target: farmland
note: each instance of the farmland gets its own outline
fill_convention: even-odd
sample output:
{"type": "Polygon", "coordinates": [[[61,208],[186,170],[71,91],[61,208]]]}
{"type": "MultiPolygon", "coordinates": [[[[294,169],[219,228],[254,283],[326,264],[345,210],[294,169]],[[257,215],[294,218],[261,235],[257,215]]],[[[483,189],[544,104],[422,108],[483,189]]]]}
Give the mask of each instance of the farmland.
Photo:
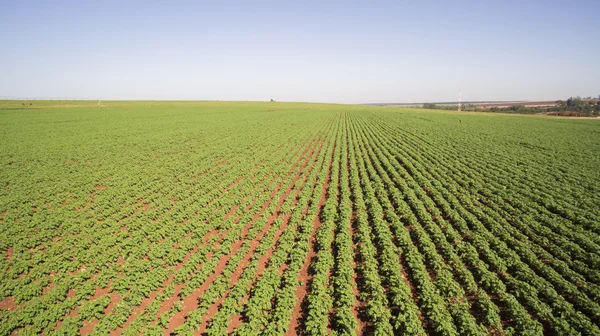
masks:
{"type": "Polygon", "coordinates": [[[85,102],[0,102],[0,331],[0,335],[59,335],[90,334],[105,335],[222,334],[455,335],[519,334],[600,335],[600,121],[344,105],[274,103],[184,102],[114,102],[99,105],[85,102]]]}

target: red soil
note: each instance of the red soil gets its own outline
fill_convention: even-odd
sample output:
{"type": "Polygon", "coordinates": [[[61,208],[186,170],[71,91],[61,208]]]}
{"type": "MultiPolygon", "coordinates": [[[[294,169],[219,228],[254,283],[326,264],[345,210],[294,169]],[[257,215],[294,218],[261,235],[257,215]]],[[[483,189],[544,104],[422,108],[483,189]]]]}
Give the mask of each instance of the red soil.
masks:
{"type": "Polygon", "coordinates": [[[8,248],[5,253],[6,253],[5,258],[6,260],[7,258],[7,260],[12,258],[14,254],[14,249],[12,248],[8,248]]]}
{"type": "Polygon", "coordinates": [[[54,283],[52,281],[50,284],[43,289],[42,294],[43,295],[47,293],[49,291],[54,287],[54,283]]]}
{"type": "Polygon", "coordinates": [[[233,331],[241,326],[243,321],[241,315],[237,314],[232,316],[229,322],[228,330],[228,334],[231,334],[233,331]]]}
{"type": "Polygon", "coordinates": [[[10,297],[8,297],[0,301],[0,309],[5,310],[15,310],[17,307],[16,303],[14,298],[10,297]]]}
{"type": "Polygon", "coordinates": [[[74,289],[69,289],[68,293],[67,294],[67,298],[71,298],[75,297],[76,293],[75,293],[74,289]]]}
{"type": "Polygon", "coordinates": [[[99,321],[98,319],[94,318],[90,321],[84,321],[83,323],[83,327],[81,327],[79,331],[80,333],[80,335],[86,335],[91,334],[95,326],[99,321]]]}
{"type": "MultiPolygon", "coordinates": [[[[135,209],[135,212],[143,211],[146,212],[149,208],[153,202],[145,203],[141,200],[139,200],[135,203],[138,205],[142,205],[142,206],[135,209]]],[[[127,218],[131,217],[129,216],[125,217],[127,218]]]]}
{"type": "Polygon", "coordinates": [[[96,186],[96,190],[99,191],[107,188],[108,187],[102,184],[100,184],[96,186]]]}

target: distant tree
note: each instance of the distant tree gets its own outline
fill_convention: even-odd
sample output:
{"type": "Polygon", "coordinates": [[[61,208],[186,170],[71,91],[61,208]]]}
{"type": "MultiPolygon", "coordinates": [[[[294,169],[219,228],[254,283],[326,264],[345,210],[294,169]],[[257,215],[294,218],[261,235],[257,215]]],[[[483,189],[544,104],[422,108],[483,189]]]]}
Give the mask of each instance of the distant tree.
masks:
{"type": "Polygon", "coordinates": [[[274,99],[270,99],[271,102],[275,102],[274,99]]]}
{"type": "Polygon", "coordinates": [[[570,97],[567,101],[567,106],[570,107],[578,107],[584,105],[584,102],[582,98],[578,96],[576,97],[570,97]]]}
{"type": "Polygon", "coordinates": [[[424,103],[423,106],[424,109],[438,109],[438,106],[436,104],[432,103],[424,103]]]}
{"type": "Polygon", "coordinates": [[[510,107],[510,110],[517,113],[526,110],[526,107],[522,105],[514,105],[510,107]]]}

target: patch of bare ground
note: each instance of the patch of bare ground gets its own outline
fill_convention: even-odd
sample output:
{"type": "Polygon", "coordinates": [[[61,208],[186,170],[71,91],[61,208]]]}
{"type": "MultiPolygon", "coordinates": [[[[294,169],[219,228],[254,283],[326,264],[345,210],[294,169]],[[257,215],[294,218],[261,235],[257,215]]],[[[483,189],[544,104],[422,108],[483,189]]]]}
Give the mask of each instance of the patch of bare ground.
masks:
{"type": "Polygon", "coordinates": [[[5,259],[8,260],[12,258],[14,254],[14,249],[12,248],[8,248],[5,252],[5,259]]]}
{"type": "Polygon", "coordinates": [[[235,315],[233,315],[230,319],[228,327],[228,334],[234,333],[233,332],[233,331],[241,326],[243,322],[242,317],[241,315],[237,314],[235,315]]]}
{"type": "Polygon", "coordinates": [[[79,330],[80,335],[87,335],[91,334],[95,326],[96,326],[99,321],[98,319],[94,317],[92,320],[88,321],[83,321],[83,325],[79,330]]]}
{"type": "Polygon", "coordinates": [[[67,293],[67,298],[71,298],[75,297],[76,294],[74,289],[69,289],[69,291],[67,293]]]}
{"type": "Polygon", "coordinates": [[[12,297],[7,297],[0,301],[0,309],[3,310],[10,310],[8,311],[14,310],[18,307],[17,306],[15,299],[12,297]]]}

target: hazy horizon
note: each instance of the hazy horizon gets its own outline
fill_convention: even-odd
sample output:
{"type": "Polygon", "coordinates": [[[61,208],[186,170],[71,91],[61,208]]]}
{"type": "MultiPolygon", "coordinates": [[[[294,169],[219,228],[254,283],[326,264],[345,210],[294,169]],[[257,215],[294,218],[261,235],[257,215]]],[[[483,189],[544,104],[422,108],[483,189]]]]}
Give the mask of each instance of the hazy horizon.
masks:
{"type": "Polygon", "coordinates": [[[62,97],[109,100],[182,100],[293,101],[347,103],[399,103],[455,101],[461,88],[463,101],[558,100],[571,96],[596,97],[600,94],[600,68],[597,60],[600,50],[597,40],[600,24],[596,17],[600,7],[598,1],[508,1],[484,4],[476,1],[402,3],[395,1],[346,2],[342,4],[309,1],[304,3],[222,1],[218,3],[179,2],[175,5],[133,1],[125,3],[110,1],[99,4],[62,2],[25,1],[17,3],[3,3],[0,7],[0,42],[4,47],[0,54],[0,95],[25,98],[62,97]]]}

